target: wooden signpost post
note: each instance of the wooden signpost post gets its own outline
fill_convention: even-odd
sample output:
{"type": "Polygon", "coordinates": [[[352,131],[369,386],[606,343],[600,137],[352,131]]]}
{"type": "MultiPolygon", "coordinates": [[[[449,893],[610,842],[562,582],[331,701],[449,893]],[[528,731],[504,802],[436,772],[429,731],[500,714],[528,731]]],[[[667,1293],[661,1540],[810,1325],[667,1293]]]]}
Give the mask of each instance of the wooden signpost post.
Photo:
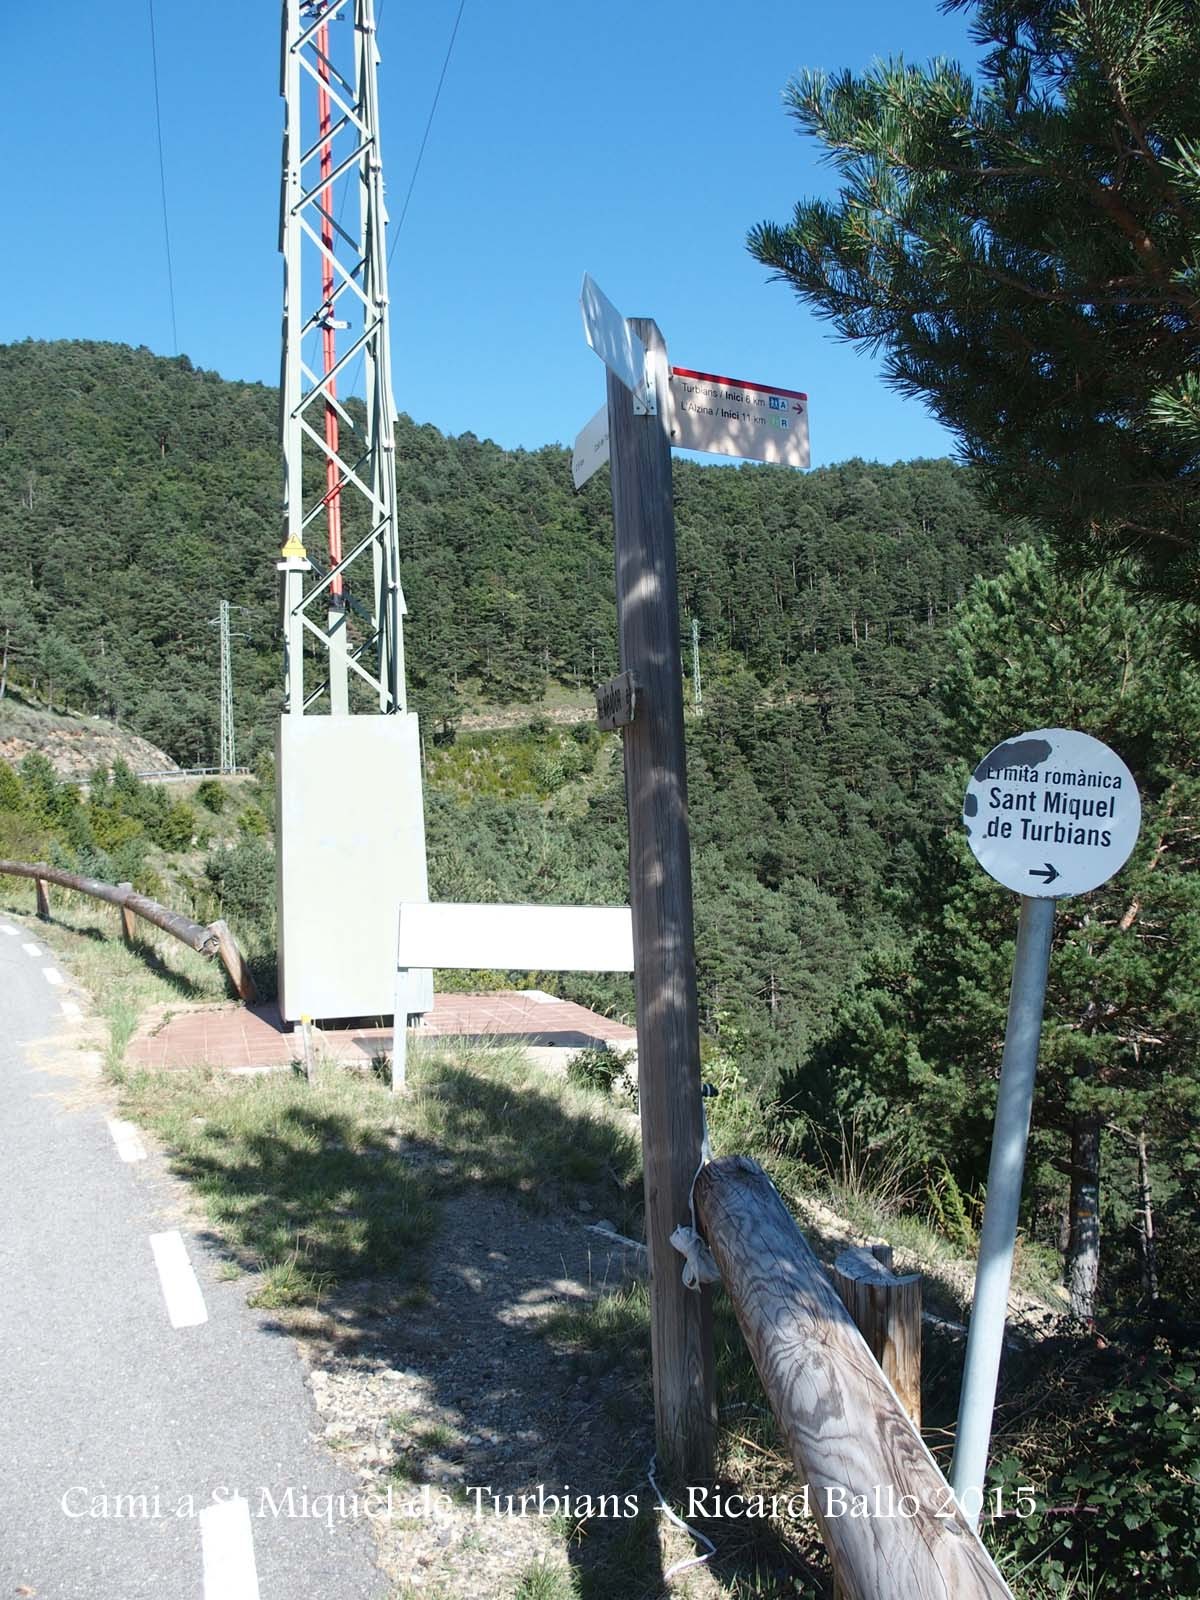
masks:
{"type": "Polygon", "coordinates": [[[699,1046],[671,454],[673,444],[801,466],[808,466],[807,403],[802,394],[670,367],[662,335],[653,320],[623,318],[591,278],[585,275],[581,297],[585,337],[608,370],[606,403],[577,439],[571,468],[577,489],[610,460],[621,675],[596,690],[601,727],[622,728],[628,812],[641,1115],[651,1304],[652,1356],[658,1453],[665,1464],[694,1484],[712,1476],[716,1421],[710,1288],[686,1289],[671,1234],[689,1220],[691,1193],[704,1145],[699,1046]]]}
{"type": "Polygon", "coordinates": [[[587,278],[583,305],[588,341],[608,366],[607,414],[612,478],[616,587],[622,676],[606,688],[605,719],[623,728],[630,849],[629,863],[637,1014],[639,1098],[643,1151],[657,1449],[664,1466],[693,1483],[713,1476],[716,1413],[710,1289],[688,1290],[681,1279],[682,1262],[669,1238],[688,1217],[691,1185],[702,1158],[703,1129],[685,757],[671,461],[667,416],[654,402],[667,393],[666,347],[653,321],[623,319],[587,278]]]}

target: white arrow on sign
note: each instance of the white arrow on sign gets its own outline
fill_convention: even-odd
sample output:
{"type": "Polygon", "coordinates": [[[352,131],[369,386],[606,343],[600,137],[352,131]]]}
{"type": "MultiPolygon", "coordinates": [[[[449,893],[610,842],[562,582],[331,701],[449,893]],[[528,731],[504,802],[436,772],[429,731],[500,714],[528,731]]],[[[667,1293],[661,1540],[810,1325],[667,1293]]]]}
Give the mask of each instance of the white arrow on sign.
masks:
{"type": "Polygon", "coordinates": [[[574,486],[577,491],[610,458],[608,412],[605,403],[580,432],[575,441],[572,458],[572,471],[574,486]]]}
{"type": "Polygon", "coordinates": [[[580,298],[586,341],[608,368],[632,393],[636,401],[650,414],[655,414],[653,390],[647,382],[645,347],[590,275],[584,273],[580,298]]]}
{"type": "Polygon", "coordinates": [[[1039,729],[998,744],[977,766],[966,790],[963,817],[973,854],[988,873],[1006,887],[1028,897],[1053,899],[1088,892],[1106,881],[1125,864],[1137,840],[1142,812],[1134,778],[1121,758],[1099,740],[1076,730],[1039,729]]]}

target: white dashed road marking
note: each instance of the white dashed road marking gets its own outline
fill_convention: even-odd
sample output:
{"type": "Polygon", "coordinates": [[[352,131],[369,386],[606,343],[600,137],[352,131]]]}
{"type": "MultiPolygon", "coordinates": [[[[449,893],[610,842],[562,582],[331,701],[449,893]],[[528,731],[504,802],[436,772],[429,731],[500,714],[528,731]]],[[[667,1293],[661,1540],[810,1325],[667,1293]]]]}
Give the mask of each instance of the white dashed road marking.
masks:
{"type": "Polygon", "coordinates": [[[147,1153],[137,1128],[129,1122],[109,1118],[107,1125],[119,1155],[124,1162],[133,1162],[146,1159],[147,1153]]]}
{"type": "Polygon", "coordinates": [[[39,957],[43,953],[40,947],[34,943],[24,943],[22,947],[25,952],[32,957],[39,957]]]}
{"type": "Polygon", "coordinates": [[[171,1325],[176,1329],[198,1325],[208,1321],[207,1311],[199,1285],[189,1260],[184,1242],[178,1230],[152,1235],[150,1240],[171,1325]]]}
{"type": "Polygon", "coordinates": [[[237,1498],[208,1507],[200,1513],[204,1585],[203,1590],[204,1600],[259,1600],[259,1589],[256,1571],[249,1507],[247,1500],[237,1498]]]}
{"type": "Polygon", "coordinates": [[[43,974],[47,982],[54,986],[62,986],[64,982],[62,974],[56,969],[52,967],[47,967],[43,969],[43,974]]]}
{"type": "Polygon", "coordinates": [[[0,925],[0,934],[14,937],[19,935],[19,930],[17,928],[7,925],[0,925]]]}
{"type": "Polygon", "coordinates": [[[81,1008],[73,1001],[64,998],[60,1003],[63,1014],[69,1018],[76,1019],[80,1018],[82,1014],[81,1008]]]}

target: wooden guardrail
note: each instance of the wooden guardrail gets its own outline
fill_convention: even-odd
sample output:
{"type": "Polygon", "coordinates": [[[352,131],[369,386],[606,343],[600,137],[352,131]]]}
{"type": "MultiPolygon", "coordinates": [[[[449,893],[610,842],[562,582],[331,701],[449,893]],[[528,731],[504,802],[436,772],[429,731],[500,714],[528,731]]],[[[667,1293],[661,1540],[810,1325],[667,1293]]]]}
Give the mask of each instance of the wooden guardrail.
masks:
{"type": "Polygon", "coordinates": [[[203,955],[220,958],[239,997],[249,1003],[257,999],[256,985],[231,930],[223,920],[201,925],[148,897],[135,893],[130,883],[114,885],[52,867],[45,863],[25,863],[0,860],[0,874],[32,879],[36,883],[37,915],[45,921],[50,917],[48,885],[52,884],[117,906],[121,910],[123,936],[129,941],[134,935],[134,918],[142,918],[203,955]]]}
{"type": "Polygon", "coordinates": [[[848,1600],[1012,1600],[1011,1594],[831,1282],[760,1165],[745,1157],[726,1157],[706,1164],[695,1179],[695,1211],[734,1307],[744,1337],[830,1553],[840,1594],[848,1600]]]}
{"type": "Polygon", "coordinates": [[[880,1244],[868,1248],[854,1247],[841,1251],[829,1273],[834,1287],[868,1345],[918,1432],[921,1426],[922,1281],[919,1274],[897,1276],[892,1272],[892,1246],[880,1244]]]}

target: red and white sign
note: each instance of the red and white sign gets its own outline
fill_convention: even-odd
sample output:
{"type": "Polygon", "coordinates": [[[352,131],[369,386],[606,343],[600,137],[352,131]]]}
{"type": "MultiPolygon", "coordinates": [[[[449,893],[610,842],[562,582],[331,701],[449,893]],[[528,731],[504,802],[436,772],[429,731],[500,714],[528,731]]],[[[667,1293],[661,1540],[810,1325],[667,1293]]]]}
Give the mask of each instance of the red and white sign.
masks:
{"type": "Polygon", "coordinates": [[[807,395],[801,392],[679,367],[671,367],[670,385],[672,397],[672,444],[677,447],[802,468],[810,467],[807,395]]]}

